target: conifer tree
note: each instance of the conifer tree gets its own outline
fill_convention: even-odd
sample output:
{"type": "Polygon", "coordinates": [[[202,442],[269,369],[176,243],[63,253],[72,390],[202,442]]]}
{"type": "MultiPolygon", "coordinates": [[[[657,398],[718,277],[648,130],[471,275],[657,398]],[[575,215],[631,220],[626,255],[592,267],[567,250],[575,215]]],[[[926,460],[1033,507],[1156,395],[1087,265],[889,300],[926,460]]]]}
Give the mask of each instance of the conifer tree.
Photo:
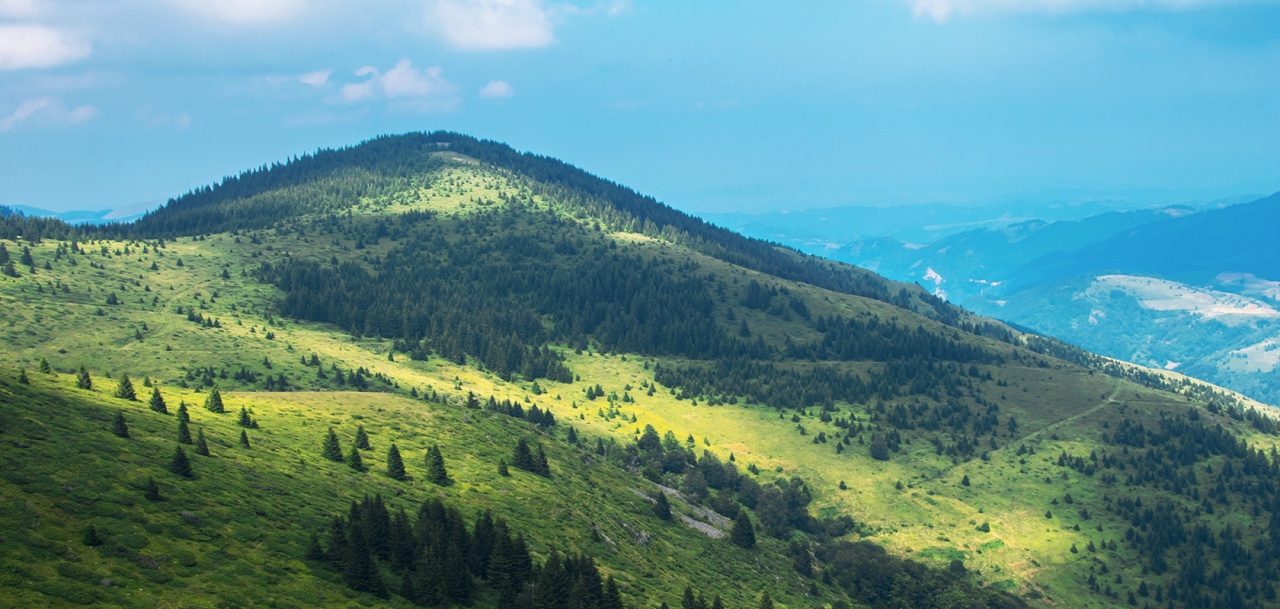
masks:
{"type": "Polygon", "coordinates": [[[343,461],[343,455],[340,446],[339,440],[333,428],[329,428],[328,433],[323,443],[322,456],[327,459],[332,461],[339,462],[343,461]]]}
{"type": "Polygon", "coordinates": [[[770,596],[767,590],[762,592],[759,609],[774,609],[774,606],[770,596]]]}
{"type": "Polygon", "coordinates": [[[11,260],[3,263],[0,272],[7,276],[12,278],[16,278],[20,276],[11,260]]]}
{"type": "Polygon", "coordinates": [[[114,394],[115,397],[130,401],[137,401],[136,393],[131,381],[126,373],[122,373],[114,394]]]}
{"type": "Polygon", "coordinates": [[[201,427],[198,431],[195,446],[195,453],[202,456],[210,456],[210,454],[203,430],[201,427]]]}
{"type": "Polygon", "coordinates": [[[358,448],[353,445],[346,459],[347,464],[354,470],[363,472],[365,469],[361,455],[358,448]]]}
{"type": "Polygon", "coordinates": [[[189,430],[189,425],[188,418],[184,417],[179,417],[178,422],[177,441],[181,444],[192,444],[193,440],[189,430]]]}
{"type": "Polygon", "coordinates": [[[32,256],[31,252],[28,246],[24,246],[20,261],[21,264],[29,267],[34,266],[34,260],[32,256]]]}
{"type": "Polygon", "coordinates": [[[367,450],[371,449],[371,447],[368,436],[363,427],[363,425],[358,425],[355,437],[355,445],[357,449],[367,450]]]}
{"type": "Polygon", "coordinates": [[[509,477],[510,475],[509,469],[505,459],[500,459],[497,469],[497,473],[501,476],[505,477],[509,477]]]}
{"type": "Polygon", "coordinates": [[[660,491],[657,496],[654,508],[655,515],[660,519],[665,521],[672,519],[672,513],[669,502],[666,496],[665,492],[660,491]]]}
{"type": "Polygon", "coordinates": [[[102,545],[103,542],[92,522],[86,528],[82,536],[83,543],[87,546],[93,547],[102,545]]]}
{"type": "Polygon", "coordinates": [[[152,477],[149,477],[144,488],[144,496],[148,501],[157,502],[164,500],[160,492],[158,485],[152,477]]]}
{"type": "MultiPolygon", "coordinates": [[[[360,591],[373,593],[381,597],[386,595],[385,587],[378,572],[363,531],[362,527],[353,522],[350,528],[350,542],[346,549],[346,555],[343,566],[344,579],[349,586],[360,591]]],[[[353,446],[353,453],[358,455],[358,450],[353,446]]]]}
{"type": "Polygon", "coordinates": [[[130,436],[127,424],[122,410],[117,410],[112,422],[112,433],[122,438],[129,438],[130,436]]]}
{"type": "Polygon", "coordinates": [[[730,539],[734,544],[746,549],[749,549],[755,546],[756,542],[754,527],[746,510],[741,509],[730,533],[730,539]]]}
{"type": "Polygon", "coordinates": [[[533,471],[535,463],[534,458],[530,448],[526,440],[522,438],[518,440],[513,454],[512,465],[520,469],[528,471],[533,471]]]}
{"type": "Polygon", "coordinates": [[[154,386],[152,395],[149,401],[149,406],[151,410],[163,414],[168,414],[166,402],[160,392],[158,386],[154,386]]]}
{"type": "Polygon", "coordinates": [[[225,412],[223,401],[220,392],[219,388],[215,385],[206,399],[204,407],[211,412],[217,413],[221,413],[225,412]]]}
{"type": "Polygon", "coordinates": [[[82,363],[78,371],[77,380],[77,386],[79,389],[90,390],[92,389],[92,381],[89,373],[82,363]]]}
{"type": "Polygon", "coordinates": [[[194,477],[190,461],[180,445],[178,445],[172,458],[169,465],[169,471],[175,474],[189,479],[194,477]]]}
{"type": "Polygon", "coordinates": [[[539,446],[535,460],[535,472],[544,477],[550,478],[551,474],[549,463],[544,450],[542,446],[539,446]]]}
{"type": "Polygon", "coordinates": [[[243,448],[249,448],[251,447],[248,435],[247,434],[247,430],[242,429],[240,435],[240,443],[243,448]]]}
{"type": "Polygon", "coordinates": [[[393,443],[388,450],[387,459],[387,476],[396,480],[405,480],[406,474],[403,461],[397,446],[393,443]]]}
{"type": "Polygon", "coordinates": [[[313,561],[323,560],[325,556],[325,552],[319,541],[318,536],[315,532],[312,532],[309,543],[306,558],[313,561]]]}
{"type": "Polygon", "coordinates": [[[51,367],[46,358],[42,357],[40,361],[39,368],[40,372],[44,374],[52,374],[53,372],[51,367]]]}
{"type": "Polygon", "coordinates": [[[432,445],[428,450],[426,454],[427,478],[432,483],[443,486],[450,483],[444,459],[438,445],[432,445]]]}
{"type": "Polygon", "coordinates": [[[26,372],[25,368],[21,368],[20,370],[18,382],[25,385],[30,384],[30,382],[26,372]]]}
{"type": "Polygon", "coordinates": [[[258,426],[256,422],[252,417],[246,408],[242,406],[239,413],[238,424],[244,428],[257,428],[258,426]]]}

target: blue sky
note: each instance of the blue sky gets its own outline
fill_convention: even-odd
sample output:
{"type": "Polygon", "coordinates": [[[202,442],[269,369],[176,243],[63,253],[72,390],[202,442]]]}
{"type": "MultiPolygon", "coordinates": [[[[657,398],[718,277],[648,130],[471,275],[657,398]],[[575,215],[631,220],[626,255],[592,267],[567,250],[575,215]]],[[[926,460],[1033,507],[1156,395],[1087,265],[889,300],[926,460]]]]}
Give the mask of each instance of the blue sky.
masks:
{"type": "Polygon", "coordinates": [[[169,197],[234,172],[320,147],[346,145],[386,132],[454,129],[558,157],[690,211],[754,210],[981,200],[1034,192],[1167,192],[1172,200],[1280,191],[1280,0],[846,0],[834,2],[583,0],[371,0],[359,3],[317,0],[0,0],[0,202],[61,210],[102,208],[169,197]]]}

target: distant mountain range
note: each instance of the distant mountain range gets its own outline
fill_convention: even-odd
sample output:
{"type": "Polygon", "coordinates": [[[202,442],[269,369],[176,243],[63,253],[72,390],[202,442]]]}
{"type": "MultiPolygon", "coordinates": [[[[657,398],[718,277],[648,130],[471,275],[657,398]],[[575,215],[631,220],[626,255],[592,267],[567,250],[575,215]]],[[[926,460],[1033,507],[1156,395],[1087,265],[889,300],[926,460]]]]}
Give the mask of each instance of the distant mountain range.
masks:
{"type": "Polygon", "coordinates": [[[39,217],[56,218],[71,224],[103,224],[113,222],[128,222],[138,219],[150,211],[158,208],[164,204],[165,200],[155,200],[129,204],[115,208],[96,210],[76,210],[60,212],[24,205],[16,205],[0,206],[0,216],[6,216],[12,213],[18,213],[31,217],[39,217]]]}
{"type": "Polygon", "coordinates": [[[921,283],[936,294],[979,313],[996,317],[1110,356],[1145,365],[1175,370],[1240,391],[1273,404],[1280,402],[1280,243],[1273,234],[1280,223],[1280,196],[1276,195],[1226,207],[1176,205],[1155,209],[1106,213],[1074,221],[1028,221],[997,228],[982,228],[951,234],[924,246],[889,237],[868,238],[825,252],[828,257],[862,266],[894,279],[921,283]]]}

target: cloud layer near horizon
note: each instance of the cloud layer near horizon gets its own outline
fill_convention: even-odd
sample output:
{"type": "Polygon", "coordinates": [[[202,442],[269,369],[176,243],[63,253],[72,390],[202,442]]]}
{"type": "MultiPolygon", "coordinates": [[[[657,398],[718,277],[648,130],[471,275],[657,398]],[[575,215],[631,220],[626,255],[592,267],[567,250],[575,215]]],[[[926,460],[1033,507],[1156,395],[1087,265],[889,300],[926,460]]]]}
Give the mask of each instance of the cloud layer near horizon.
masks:
{"type": "Polygon", "coordinates": [[[957,15],[980,15],[1002,13],[1043,13],[1118,12],[1134,10],[1164,10],[1179,11],[1234,4],[1280,4],[1271,0],[1036,0],[908,0],[916,17],[928,17],[939,23],[945,22],[957,15]]]}

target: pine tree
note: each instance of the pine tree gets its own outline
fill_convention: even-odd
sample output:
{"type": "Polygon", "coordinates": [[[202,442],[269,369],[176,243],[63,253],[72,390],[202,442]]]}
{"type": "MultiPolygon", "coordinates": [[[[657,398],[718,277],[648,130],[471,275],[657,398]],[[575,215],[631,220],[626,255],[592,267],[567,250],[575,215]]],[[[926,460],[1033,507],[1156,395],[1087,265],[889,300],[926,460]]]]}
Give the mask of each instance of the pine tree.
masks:
{"type": "Polygon", "coordinates": [[[355,445],[357,449],[367,450],[371,449],[371,445],[368,436],[363,427],[363,425],[359,425],[355,437],[355,445]]]}
{"type": "Polygon", "coordinates": [[[195,446],[195,452],[199,455],[208,457],[210,454],[203,430],[201,427],[198,431],[195,446]]]}
{"type": "Polygon", "coordinates": [[[340,446],[339,440],[333,428],[329,428],[328,433],[323,443],[322,456],[327,459],[335,462],[339,462],[343,461],[343,455],[340,446]]]}
{"type": "Polygon", "coordinates": [[[192,437],[189,430],[189,423],[187,417],[178,417],[178,424],[177,441],[181,444],[192,444],[192,437]]]}
{"type": "Polygon", "coordinates": [[[665,521],[672,519],[672,513],[669,501],[666,496],[665,492],[660,491],[657,496],[654,508],[655,515],[660,519],[665,521]]]}
{"type": "Polygon", "coordinates": [[[246,408],[242,406],[239,413],[238,424],[244,428],[257,428],[258,426],[256,422],[252,417],[246,408]]]}
{"type": "Polygon", "coordinates": [[[149,406],[151,410],[163,414],[168,414],[166,402],[160,392],[158,386],[155,386],[151,397],[149,401],[149,406]]]}
{"type": "Polygon", "coordinates": [[[135,390],[127,374],[122,374],[115,391],[114,396],[120,399],[131,401],[137,401],[135,390]]]}
{"type": "Polygon", "coordinates": [[[247,434],[247,430],[242,429],[240,435],[240,443],[243,448],[249,448],[251,447],[249,438],[247,434]]]}
{"type": "Polygon", "coordinates": [[[189,479],[194,477],[190,461],[180,445],[177,447],[169,465],[169,471],[175,474],[189,479]]]}
{"type": "MultiPolygon", "coordinates": [[[[385,588],[373,559],[369,546],[365,539],[363,528],[353,521],[350,528],[350,542],[346,549],[346,556],[343,563],[343,571],[344,579],[349,586],[360,591],[373,593],[381,597],[386,595],[385,588]]],[[[353,445],[353,453],[358,454],[358,450],[353,445]]]]}
{"type": "Polygon", "coordinates": [[[530,471],[534,469],[535,464],[532,452],[526,440],[522,438],[518,441],[514,451],[512,461],[512,465],[519,469],[530,471]]]}
{"type": "Polygon", "coordinates": [[[92,522],[86,528],[82,536],[83,543],[87,546],[93,547],[102,545],[103,542],[92,522]]]}
{"type": "Polygon", "coordinates": [[[52,374],[53,370],[47,360],[43,356],[40,361],[39,368],[40,372],[44,374],[52,374]]]}
{"type": "Polygon", "coordinates": [[[549,463],[543,448],[539,445],[535,461],[535,472],[544,477],[550,478],[551,474],[549,463]]]}
{"type": "Polygon", "coordinates": [[[78,371],[77,380],[77,386],[79,389],[90,390],[92,389],[92,381],[89,373],[85,367],[81,365],[78,371]]]}
{"type": "Polygon", "coordinates": [[[756,538],[754,528],[750,518],[745,509],[740,509],[738,516],[730,532],[730,539],[734,544],[746,549],[754,547],[756,543],[756,538]]]}
{"type": "Polygon", "coordinates": [[[144,488],[144,496],[148,501],[157,502],[164,500],[160,492],[158,485],[152,477],[149,477],[144,488]]]}
{"type": "Polygon", "coordinates": [[[20,371],[18,380],[20,384],[28,385],[30,382],[26,372],[25,368],[21,368],[20,371]]]}
{"type": "Polygon", "coordinates": [[[215,385],[212,389],[204,404],[204,407],[211,412],[217,413],[221,413],[225,412],[223,401],[220,392],[219,388],[215,385]]]}
{"type": "Polygon", "coordinates": [[[437,445],[432,445],[428,450],[426,454],[427,478],[432,483],[443,486],[448,485],[450,482],[442,453],[437,445]]]}
{"type": "Polygon", "coordinates": [[[358,448],[353,445],[346,459],[347,464],[354,470],[363,472],[365,469],[361,455],[358,448]]]}
{"type": "Polygon", "coordinates": [[[966,473],[962,478],[960,484],[967,487],[970,486],[970,482],[969,478],[966,473]]]}
{"type": "Polygon", "coordinates": [[[117,410],[112,422],[112,433],[122,438],[129,438],[130,436],[127,424],[122,410],[117,410]]]}
{"type": "Polygon", "coordinates": [[[510,476],[508,465],[504,459],[500,459],[497,470],[497,473],[501,476],[506,477],[510,476]]]}
{"type": "Polygon", "coordinates": [[[12,278],[17,278],[20,276],[15,267],[12,261],[7,261],[3,263],[1,272],[5,275],[12,278]]]}
{"type": "Polygon", "coordinates": [[[401,455],[396,445],[392,444],[388,450],[387,459],[387,476],[396,480],[404,480],[406,477],[406,473],[401,455]]]}
{"type": "Polygon", "coordinates": [[[32,256],[31,252],[28,246],[24,246],[20,261],[21,264],[29,267],[34,266],[34,260],[32,256]]]}
{"type": "Polygon", "coordinates": [[[761,599],[759,605],[759,609],[774,609],[774,606],[770,596],[767,590],[762,592],[761,599]]]}
{"type": "Polygon", "coordinates": [[[312,532],[310,539],[306,556],[308,560],[316,561],[323,560],[325,556],[325,552],[319,541],[318,536],[315,532],[312,532]]]}

